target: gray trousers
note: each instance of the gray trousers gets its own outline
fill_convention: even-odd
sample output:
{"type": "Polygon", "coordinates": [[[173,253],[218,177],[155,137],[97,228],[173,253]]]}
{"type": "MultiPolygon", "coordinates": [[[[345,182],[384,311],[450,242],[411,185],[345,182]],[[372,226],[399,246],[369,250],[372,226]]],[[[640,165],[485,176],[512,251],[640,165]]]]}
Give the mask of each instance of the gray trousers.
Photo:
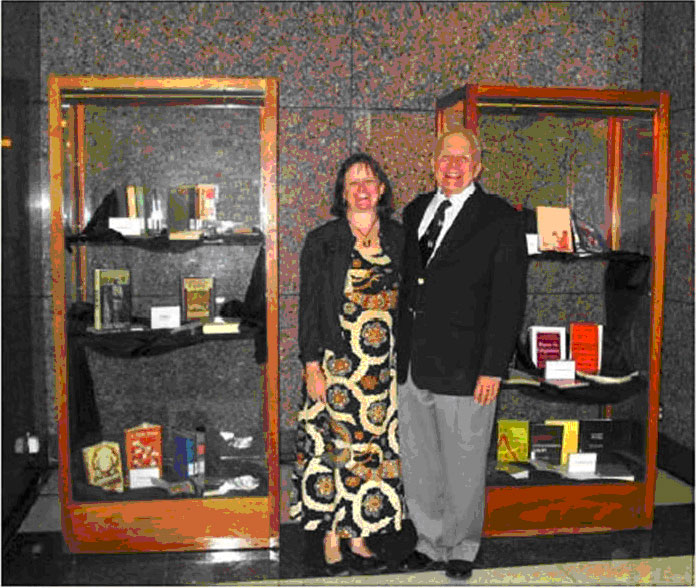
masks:
{"type": "Polygon", "coordinates": [[[497,402],[484,406],[475,403],[472,396],[462,397],[434,394],[416,387],[409,374],[407,382],[400,386],[398,399],[400,448],[406,507],[418,533],[417,550],[437,561],[459,560],[474,561],[480,545],[485,509],[485,482],[486,464],[497,402]]]}

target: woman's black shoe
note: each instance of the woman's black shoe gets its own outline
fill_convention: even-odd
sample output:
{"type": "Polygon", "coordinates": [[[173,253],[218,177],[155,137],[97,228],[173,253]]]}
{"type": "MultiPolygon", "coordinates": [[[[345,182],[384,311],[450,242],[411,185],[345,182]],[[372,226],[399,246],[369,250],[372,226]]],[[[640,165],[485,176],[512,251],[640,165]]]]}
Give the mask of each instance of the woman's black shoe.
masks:
{"type": "Polygon", "coordinates": [[[358,555],[351,552],[350,567],[355,573],[363,575],[368,574],[375,574],[384,573],[388,568],[388,564],[374,556],[369,558],[366,558],[358,555]]]}
{"type": "Polygon", "coordinates": [[[345,559],[343,559],[331,564],[325,562],[324,567],[324,571],[327,576],[346,576],[350,575],[350,568],[348,564],[345,559]]]}

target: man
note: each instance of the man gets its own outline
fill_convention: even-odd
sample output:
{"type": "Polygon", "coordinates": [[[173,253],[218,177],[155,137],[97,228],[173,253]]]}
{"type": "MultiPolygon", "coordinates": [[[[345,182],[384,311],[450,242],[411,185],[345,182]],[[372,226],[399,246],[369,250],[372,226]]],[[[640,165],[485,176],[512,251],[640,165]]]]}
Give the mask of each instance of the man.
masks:
{"type": "Polygon", "coordinates": [[[482,170],[481,152],[476,134],[466,128],[440,136],[436,144],[432,161],[437,191],[419,195],[402,212],[406,233],[404,276],[401,292],[398,341],[399,429],[407,509],[419,535],[416,550],[404,563],[405,570],[432,569],[443,566],[449,577],[462,580],[470,576],[480,543],[484,515],[486,463],[499,389],[513,352],[525,309],[527,259],[522,216],[500,197],[485,193],[475,181],[482,170]]]}

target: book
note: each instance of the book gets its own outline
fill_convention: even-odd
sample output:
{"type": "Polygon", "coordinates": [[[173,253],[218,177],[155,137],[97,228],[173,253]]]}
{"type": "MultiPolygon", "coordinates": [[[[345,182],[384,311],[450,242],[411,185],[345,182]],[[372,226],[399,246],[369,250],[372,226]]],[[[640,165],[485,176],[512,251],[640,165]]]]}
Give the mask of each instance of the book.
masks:
{"type": "Polygon", "coordinates": [[[202,327],[203,334],[235,334],[240,332],[241,321],[238,319],[224,319],[220,317],[215,317],[215,319],[211,322],[204,323],[202,327]]]}
{"type": "Polygon", "coordinates": [[[169,233],[169,240],[199,240],[203,237],[204,231],[202,230],[180,230],[178,231],[174,231],[169,233]]]}
{"type": "Polygon", "coordinates": [[[135,187],[135,191],[136,209],[137,217],[143,220],[143,224],[147,216],[145,201],[145,191],[143,186],[139,185],[135,187]]]}
{"type": "Polygon", "coordinates": [[[629,481],[635,481],[635,476],[627,465],[619,462],[598,462],[595,472],[568,472],[567,467],[561,466],[557,470],[564,478],[576,480],[600,480],[605,479],[629,481]]]}
{"type": "Polygon", "coordinates": [[[571,322],[569,330],[570,348],[570,356],[576,363],[576,370],[586,374],[599,374],[601,370],[603,330],[603,325],[597,323],[583,322],[571,322]]]}
{"type": "Polygon", "coordinates": [[[137,426],[125,430],[125,442],[126,462],[128,470],[129,488],[135,488],[153,487],[152,478],[162,478],[162,426],[144,422],[137,426]]]}
{"type": "Polygon", "coordinates": [[[195,188],[195,218],[200,220],[209,221],[216,221],[216,207],[219,189],[218,185],[212,184],[197,184],[195,188]]]}
{"type": "Polygon", "coordinates": [[[524,420],[502,419],[497,420],[498,429],[497,450],[497,462],[524,462],[528,461],[529,455],[529,422],[524,420]]]}
{"type": "Polygon", "coordinates": [[[580,423],[579,429],[578,448],[580,452],[595,453],[599,456],[604,453],[609,451],[611,447],[612,431],[613,420],[609,419],[582,419],[580,423]]]}
{"type": "Polygon", "coordinates": [[[210,277],[206,278],[186,277],[182,279],[182,321],[211,321],[214,315],[214,278],[210,277]]]}
{"type": "Polygon", "coordinates": [[[561,465],[565,465],[568,461],[569,454],[578,452],[578,445],[580,422],[577,420],[548,419],[544,421],[546,425],[559,425],[563,427],[562,443],[561,448],[561,465]]]}
{"type": "Polygon", "coordinates": [[[186,231],[190,229],[190,219],[195,218],[195,206],[196,190],[195,185],[181,185],[170,190],[168,203],[167,216],[167,222],[170,232],[182,231],[186,231]]]}
{"type": "Polygon", "coordinates": [[[138,216],[137,212],[136,191],[136,186],[132,185],[126,185],[126,194],[127,216],[129,218],[137,218],[138,216]]]}
{"type": "Polygon", "coordinates": [[[94,330],[125,329],[129,328],[131,321],[131,290],[130,271],[126,269],[95,269],[94,278],[94,330]]]}
{"type": "Polygon", "coordinates": [[[196,446],[195,433],[192,431],[176,431],[174,434],[174,458],[173,469],[178,479],[184,480],[195,475],[196,471],[196,446]]]}
{"type": "Polygon", "coordinates": [[[530,475],[529,466],[526,464],[511,462],[502,462],[498,461],[496,464],[496,471],[505,472],[515,479],[528,479],[530,475]]]}
{"type": "Polygon", "coordinates": [[[88,484],[102,488],[107,491],[120,492],[124,492],[124,479],[120,448],[118,442],[102,441],[102,442],[86,447],[82,449],[84,465],[88,484]]]}
{"type": "Polygon", "coordinates": [[[565,327],[555,326],[546,326],[534,325],[529,327],[530,352],[532,360],[535,366],[540,369],[544,368],[547,360],[562,360],[566,359],[566,331],[565,327]]]}
{"type": "Polygon", "coordinates": [[[562,389],[572,389],[579,388],[588,387],[591,385],[587,382],[582,380],[576,379],[553,379],[549,380],[544,380],[544,383],[555,388],[562,389]]]}
{"type": "Polygon", "coordinates": [[[622,376],[605,376],[597,374],[593,374],[585,373],[581,371],[577,371],[577,374],[597,384],[621,384],[629,382],[640,374],[638,370],[622,376]]]}
{"type": "Polygon", "coordinates": [[[604,454],[615,453],[630,450],[635,438],[640,444],[640,434],[636,435],[636,422],[626,419],[581,419],[580,424],[578,448],[582,452],[596,452],[600,458],[604,454]]]}
{"type": "Polygon", "coordinates": [[[561,425],[548,425],[544,423],[530,423],[530,459],[535,461],[540,460],[549,464],[556,465],[560,465],[562,456],[562,446],[564,427],[561,425]]]}
{"type": "Polygon", "coordinates": [[[537,228],[539,239],[539,251],[551,251],[573,253],[573,241],[571,223],[571,212],[569,207],[556,207],[536,206],[537,228]]]}

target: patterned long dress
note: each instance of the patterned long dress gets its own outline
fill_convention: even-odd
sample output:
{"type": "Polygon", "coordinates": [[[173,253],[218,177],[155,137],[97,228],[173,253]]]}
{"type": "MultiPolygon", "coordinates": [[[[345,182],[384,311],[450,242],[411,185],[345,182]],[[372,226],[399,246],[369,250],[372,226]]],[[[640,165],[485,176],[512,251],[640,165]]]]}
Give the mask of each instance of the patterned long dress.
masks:
{"type": "Polygon", "coordinates": [[[352,351],[341,358],[330,351],[325,352],[323,366],[327,381],[327,403],[315,402],[308,397],[298,416],[297,457],[293,473],[297,501],[291,508],[291,516],[300,518],[306,531],[336,531],[341,538],[364,537],[377,533],[399,531],[402,523],[403,496],[398,439],[397,389],[393,329],[398,293],[398,277],[388,256],[381,252],[368,256],[354,248],[351,267],[347,275],[340,323],[352,351]]]}

